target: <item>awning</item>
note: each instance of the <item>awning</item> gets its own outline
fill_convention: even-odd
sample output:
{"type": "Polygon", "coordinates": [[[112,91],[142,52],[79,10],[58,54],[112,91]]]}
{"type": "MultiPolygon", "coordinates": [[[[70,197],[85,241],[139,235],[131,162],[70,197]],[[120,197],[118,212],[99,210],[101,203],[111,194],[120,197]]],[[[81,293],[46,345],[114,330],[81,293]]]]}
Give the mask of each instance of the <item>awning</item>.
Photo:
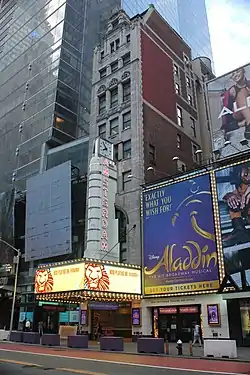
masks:
{"type": "Polygon", "coordinates": [[[105,301],[116,302],[127,302],[136,300],[140,300],[143,296],[136,294],[116,293],[104,292],[100,292],[80,290],[81,291],[71,291],[56,293],[50,293],[36,294],[36,299],[40,301],[46,301],[66,303],[66,302],[75,303],[81,303],[87,300],[105,301]]]}
{"type": "Polygon", "coordinates": [[[222,298],[223,300],[240,299],[250,298],[250,292],[231,292],[233,293],[228,293],[222,294],[222,298]]]}

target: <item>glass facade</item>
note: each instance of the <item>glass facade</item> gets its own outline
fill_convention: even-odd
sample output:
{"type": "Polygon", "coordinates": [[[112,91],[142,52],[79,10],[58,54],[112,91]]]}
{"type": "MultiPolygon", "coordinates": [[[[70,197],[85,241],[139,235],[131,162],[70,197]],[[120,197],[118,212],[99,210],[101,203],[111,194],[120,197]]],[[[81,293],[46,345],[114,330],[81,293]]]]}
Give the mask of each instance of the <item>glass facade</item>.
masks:
{"type": "Polygon", "coordinates": [[[114,7],[120,4],[119,0],[102,1],[98,0],[6,0],[0,2],[0,136],[0,192],[4,191],[13,184],[19,190],[25,190],[26,179],[39,171],[42,146],[46,142],[51,148],[68,142],[80,136],[87,135],[91,94],[92,62],[93,50],[100,40],[108,19],[114,7]]]}
{"type": "MultiPolygon", "coordinates": [[[[212,55],[212,51],[209,32],[206,10],[205,0],[151,0],[150,3],[154,5],[156,9],[165,19],[183,38],[192,50],[193,58],[202,56],[209,57],[213,62],[212,55]]],[[[148,0],[123,0],[123,9],[131,16],[144,11],[148,8],[149,4],[148,0]]]]}

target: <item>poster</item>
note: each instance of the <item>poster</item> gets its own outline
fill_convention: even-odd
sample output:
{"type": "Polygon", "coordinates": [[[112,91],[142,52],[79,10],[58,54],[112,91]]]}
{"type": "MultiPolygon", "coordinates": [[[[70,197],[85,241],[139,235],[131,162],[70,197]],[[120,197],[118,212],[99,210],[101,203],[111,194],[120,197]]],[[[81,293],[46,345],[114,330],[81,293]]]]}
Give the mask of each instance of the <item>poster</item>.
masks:
{"type": "Polygon", "coordinates": [[[248,287],[250,282],[250,207],[250,161],[248,162],[224,168],[215,172],[219,208],[223,250],[225,267],[227,274],[231,275],[238,287],[243,289],[248,287]]]}
{"type": "Polygon", "coordinates": [[[166,186],[163,185],[143,191],[143,240],[144,262],[144,291],[146,295],[186,293],[219,289],[218,274],[218,263],[216,247],[209,175],[204,175],[166,186]]]}
{"type": "Polygon", "coordinates": [[[135,326],[140,326],[141,324],[141,309],[139,308],[132,308],[132,325],[135,326]]]}
{"type": "Polygon", "coordinates": [[[60,292],[83,290],[89,290],[93,291],[121,293],[136,294],[141,294],[141,270],[138,268],[126,267],[111,265],[103,263],[91,263],[79,262],[77,263],[41,268],[37,269],[35,277],[35,293],[38,294],[60,292]]]}
{"type": "Polygon", "coordinates": [[[208,83],[208,93],[212,131],[213,149],[217,158],[220,159],[245,151],[249,151],[250,141],[250,64],[235,70],[208,83]]]}
{"type": "Polygon", "coordinates": [[[220,325],[220,313],[218,304],[213,304],[215,305],[207,305],[208,323],[210,325],[220,325]]]}

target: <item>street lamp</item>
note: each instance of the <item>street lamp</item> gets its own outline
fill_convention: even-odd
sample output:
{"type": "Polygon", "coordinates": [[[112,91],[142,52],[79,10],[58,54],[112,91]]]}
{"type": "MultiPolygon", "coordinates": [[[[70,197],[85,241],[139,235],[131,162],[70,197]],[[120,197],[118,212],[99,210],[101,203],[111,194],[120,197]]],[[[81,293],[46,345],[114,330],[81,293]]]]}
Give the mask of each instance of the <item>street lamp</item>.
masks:
{"type": "Polygon", "coordinates": [[[15,308],[15,302],[17,289],[18,273],[19,269],[19,265],[20,257],[21,253],[19,249],[17,249],[13,246],[1,238],[0,237],[0,242],[1,242],[9,247],[17,253],[16,259],[14,261],[16,264],[15,280],[14,285],[13,297],[11,313],[10,322],[9,337],[9,339],[12,332],[13,328],[14,312],[15,308]]]}

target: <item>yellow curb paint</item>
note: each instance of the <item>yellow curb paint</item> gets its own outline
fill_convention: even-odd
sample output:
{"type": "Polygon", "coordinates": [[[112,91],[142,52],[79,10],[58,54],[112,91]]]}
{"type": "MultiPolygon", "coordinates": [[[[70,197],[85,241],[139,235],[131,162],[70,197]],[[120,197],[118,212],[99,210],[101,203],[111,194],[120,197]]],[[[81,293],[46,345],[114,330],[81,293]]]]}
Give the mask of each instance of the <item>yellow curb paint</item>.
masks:
{"type": "Polygon", "coordinates": [[[86,375],[107,375],[107,374],[95,372],[91,372],[86,370],[79,370],[75,369],[63,368],[56,368],[57,371],[64,371],[68,372],[81,374],[86,375]]]}
{"type": "Polygon", "coordinates": [[[43,367],[40,365],[27,362],[20,361],[14,360],[4,359],[0,359],[0,362],[5,363],[10,363],[19,365],[37,367],[43,367]]]}

